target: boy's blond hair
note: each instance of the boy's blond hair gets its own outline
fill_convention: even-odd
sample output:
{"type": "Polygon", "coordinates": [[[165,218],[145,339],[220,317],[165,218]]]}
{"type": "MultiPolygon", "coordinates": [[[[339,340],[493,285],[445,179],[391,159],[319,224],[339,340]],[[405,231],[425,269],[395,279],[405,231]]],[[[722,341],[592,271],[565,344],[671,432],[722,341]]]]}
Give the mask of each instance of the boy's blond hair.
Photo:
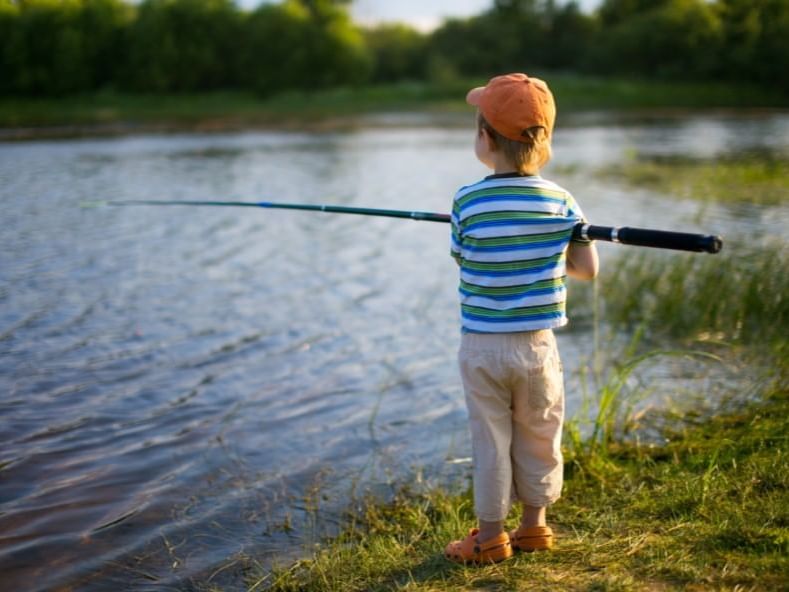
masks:
{"type": "Polygon", "coordinates": [[[520,174],[534,174],[548,162],[552,156],[549,132],[542,126],[533,126],[523,131],[523,140],[519,141],[512,140],[504,136],[495,130],[479,111],[477,117],[477,123],[478,131],[484,129],[490,135],[496,146],[520,174]]]}

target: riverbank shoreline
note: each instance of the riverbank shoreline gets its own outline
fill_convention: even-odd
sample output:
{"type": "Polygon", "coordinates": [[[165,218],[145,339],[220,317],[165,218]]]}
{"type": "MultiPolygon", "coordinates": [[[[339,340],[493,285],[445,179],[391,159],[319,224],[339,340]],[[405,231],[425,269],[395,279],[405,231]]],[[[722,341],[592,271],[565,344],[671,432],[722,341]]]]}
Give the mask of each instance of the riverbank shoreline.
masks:
{"type": "MultiPolygon", "coordinates": [[[[114,138],[150,135],[259,133],[272,132],[294,132],[329,133],[361,127],[376,128],[434,126],[438,123],[447,127],[468,127],[468,117],[458,113],[452,113],[448,116],[427,109],[421,111],[381,112],[376,114],[318,119],[307,122],[303,120],[254,120],[250,121],[230,118],[204,120],[192,122],[123,122],[88,124],[70,124],[36,127],[22,127],[0,128],[0,143],[10,143],[34,141],[114,138]]],[[[613,119],[619,124],[638,123],[652,119],[669,120],[683,118],[693,113],[706,116],[726,118],[731,117],[766,117],[785,111],[781,109],[762,109],[742,110],[720,109],[690,112],[686,109],[645,110],[616,115],[613,119]]],[[[583,123],[597,122],[610,123],[612,119],[611,113],[603,111],[574,112],[572,121],[565,120],[565,128],[583,123]]]]}
{"type": "MultiPolygon", "coordinates": [[[[472,494],[467,482],[423,491],[407,486],[389,500],[372,499],[355,509],[339,536],[321,542],[299,561],[263,568],[246,581],[248,589],[290,592],[303,589],[449,592],[460,590],[674,591],[733,590],[769,591],[785,589],[785,575],[789,570],[789,469],[785,436],[789,396],[786,343],[779,328],[787,312],[782,300],[765,298],[764,294],[785,294],[784,287],[744,289],[759,296],[749,304],[747,295],[727,293],[727,301],[740,310],[723,310],[709,292],[720,284],[707,275],[717,269],[733,286],[750,276],[764,280],[767,270],[786,269],[785,260],[756,257],[764,272],[739,267],[750,255],[728,251],[724,259],[698,258],[691,267],[660,266],[654,259],[616,266],[630,282],[618,281],[614,272],[603,279],[602,297],[625,316],[610,318],[620,330],[636,327],[646,319],[659,330],[651,337],[687,350],[658,349],[666,354],[708,356],[737,375],[746,368],[754,376],[747,386],[726,388],[714,404],[711,391],[684,392],[678,384],[671,407],[627,411],[629,396],[622,389],[631,366],[614,364],[606,379],[597,385],[588,409],[599,408],[591,436],[582,430],[583,418],[573,417],[565,424],[565,485],[562,499],[550,510],[548,521],[557,534],[557,547],[549,553],[518,555],[508,562],[484,567],[457,566],[445,560],[441,552],[448,541],[462,537],[475,523],[472,494]],[[624,284],[635,300],[630,304],[612,299],[608,291],[621,292],[624,284]],[[624,411],[603,412],[602,397],[611,397],[610,409],[624,411]],[[697,324],[676,312],[681,302],[697,324]],[[645,303],[644,292],[653,294],[661,305],[645,303]],[[739,330],[730,325],[735,317],[743,320],[739,330]]],[[[517,508],[510,515],[507,527],[515,527],[519,520],[517,508]]]]}
{"type": "Polygon", "coordinates": [[[471,492],[453,493],[437,490],[418,494],[406,488],[388,503],[370,502],[335,540],[326,541],[306,559],[250,578],[249,589],[288,591],[309,589],[334,590],[512,590],[654,590],[784,589],[789,562],[789,470],[786,460],[784,419],[789,408],[789,393],[783,380],[768,384],[761,401],[735,404],[723,414],[711,417],[661,418],[663,443],[642,444],[636,437],[614,443],[595,455],[569,455],[565,464],[566,481],[564,495],[548,518],[559,536],[556,548],[548,553],[519,555],[503,564],[481,567],[463,567],[446,562],[441,553],[444,544],[474,525],[471,492]]]}
{"type": "MultiPolygon", "coordinates": [[[[39,126],[0,127],[0,143],[10,143],[34,141],[130,137],[148,135],[261,133],[270,132],[296,132],[329,133],[361,127],[370,128],[413,127],[442,125],[448,127],[468,127],[469,116],[454,109],[443,113],[434,108],[426,106],[420,108],[392,111],[383,110],[359,115],[318,117],[308,120],[292,118],[279,119],[208,118],[191,121],[122,121],[102,123],[70,124],[39,126]]],[[[607,124],[613,121],[620,125],[639,124],[651,120],[669,121],[695,115],[723,118],[750,118],[767,117],[786,112],[785,108],[759,108],[739,109],[727,108],[701,109],[673,108],[653,109],[632,109],[626,113],[599,110],[577,111],[564,114],[563,128],[600,123],[607,124]]]]}
{"type": "MultiPolygon", "coordinates": [[[[486,82],[480,78],[439,84],[404,83],[376,86],[338,88],[316,92],[287,92],[264,98],[242,90],[189,94],[139,95],[109,91],[57,98],[0,97],[0,141],[15,141],[169,133],[226,133],[255,130],[337,130],[358,124],[360,118],[388,113],[395,114],[419,113],[438,117],[443,114],[457,117],[470,111],[463,99],[468,88],[486,82]]],[[[563,116],[601,112],[634,119],[649,117],[671,118],[693,112],[716,113],[768,113],[789,109],[789,98],[763,89],[712,83],[676,83],[600,78],[561,73],[543,73],[550,82],[563,116]]]]}

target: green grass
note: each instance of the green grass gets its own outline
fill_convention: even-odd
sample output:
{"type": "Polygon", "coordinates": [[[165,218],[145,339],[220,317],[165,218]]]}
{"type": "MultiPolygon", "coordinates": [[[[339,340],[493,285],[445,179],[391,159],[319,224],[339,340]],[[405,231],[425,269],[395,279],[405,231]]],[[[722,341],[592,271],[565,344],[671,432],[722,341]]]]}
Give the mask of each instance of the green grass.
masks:
{"type": "MultiPolygon", "coordinates": [[[[0,128],[63,126],[125,126],[126,131],[133,131],[136,126],[186,127],[204,129],[224,129],[251,126],[292,126],[319,125],[329,120],[378,111],[418,110],[449,111],[468,110],[463,100],[468,88],[486,82],[481,79],[450,79],[435,83],[419,82],[332,89],[313,92],[290,92],[266,98],[242,91],[184,94],[141,95],[108,91],[58,98],[26,98],[0,97],[0,128]]],[[[539,74],[549,81],[562,111],[595,109],[614,110],[669,108],[766,107],[784,107],[789,105],[789,98],[765,89],[712,83],[668,82],[616,79],[547,72],[539,74]]]]}
{"type": "Polygon", "coordinates": [[[308,590],[344,591],[555,590],[613,591],[618,590],[786,590],[789,567],[789,465],[787,458],[785,419],[789,410],[789,397],[785,385],[773,384],[764,394],[764,399],[697,425],[680,423],[663,430],[663,443],[650,445],[627,443],[611,445],[608,456],[573,457],[567,464],[564,496],[551,511],[549,520],[559,534],[556,549],[547,553],[520,555],[506,563],[478,568],[457,566],[444,560],[440,551],[449,540],[458,537],[474,524],[470,493],[452,495],[439,491],[416,493],[404,490],[386,505],[372,500],[335,540],[328,541],[310,558],[249,577],[249,589],[285,591],[308,590]]]}
{"type": "Polygon", "coordinates": [[[548,82],[556,99],[560,112],[567,110],[621,110],[644,109],[650,110],[673,109],[745,108],[786,106],[789,98],[773,90],[747,85],[741,86],[714,82],[662,81],[654,79],[614,78],[545,72],[544,77],[548,82]]]}
{"type": "Polygon", "coordinates": [[[634,187],[647,188],[664,194],[687,198],[725,203],[747,203],[759,205],[773,205],[789,203],[789,156],[777,154],[743,154],[736,156],[727,156],[710,159],[696,159],[685,157],[636,157],[625,163],[613,165],[597,171],[598,175],[610,181],[619,181],[634,187]]]}
{"type": "MultiPolygon", "coordinates": [[[[349,518],[340,535],[310,550],[307,558],[287,565],[251,568],[248,583],[249,590],[406,591],[484,590],[489,591],[552,590],[584,591],[789,590],[789,463],[786,428],[789,407],[789,367],[785,334],[787,323],[787,255],[781,245],[759,249],[732,248],[726,255],[669,257],[650,252],[617,260],[598,287],[603,308],[597,321],[617,332],[634,336],[620,357],[590,378],[585,407],[565,425],[565,486],[562,499],[550,510],[549,521],[558,533],[558,546],[549,553],[522,555],[501,564],[479,568],[452,565],[442,557],[443,547],[476,524],[470,490],[417,492],[404,488],[390,501],[371,499],[349,518]],[[633,370],[656,355],[710,357],[709,349],[720,353],[716,360],[736,374],[741,354],[760,363],[748,364],[748,393],[740,394],[735,385],[727,398],[704,405],[719,410],[712,416],[696,409],[686,395],[679,394],[673,408],[628,414],[638,390],[628,386],[633,370]],[[642,354],[646,343],[664,340],[669,346],[642,354]]],[[[516,509],[510,516],[510,527],[518,523],[516,509]]]]}
{"type": "MultiPolygon", "coordinates": [[[[644,429],[644,417],[649,408],[643,409],[641,405],[650,392],[638,378],[641,366],[657,360],[663,361],[667,358],[681,358],[694,361],[698,367],[704,363],[725,364],[720,356],[704,351],[676,349],[656,349],[638,354],[642,332],[638,331],[624,351],[601,364],[599,356],[594,356],[590,364],[583,365],[580,370],[582,378],[582,404],[574,417],[564,420],[565,458],[607,458],[610,451],[626,438],[640,438],[644,429]]],[[[663,413],[672,413],[668,408],[663,413]]]]}
{"type": "Polygon", "coordinates": [[[663,253],[644,250],[621,256],[606,266],[598,282],[603,309],[602,316],[605,322],[615,330],[634,329],[642,325],[647,326],[649,337],[660,337],[686,344],[702,342],[746,346],[760,352],[771,349],[779,359],[789,352],[787,348],[786,329],[789,325],[789,256],[784,242],[757,247],[732,241],[727,243],[721,253],[714,255],[663,253]]]}
{"type": "Polygon", "coordinates": [[[0,127],[75,125],[104,125],[121,123],[151,125],[155,124],[207,128],[240,127],[248,125],[280,126],[317,125],[327,119],[383,110],[405,110],[429,106],[450,98],[463,97],[466,87],[436,87],[420,84],[400,84],[381,87],[339,88],[312,93],[294,91],[264,98],[248,92],[232,91],[205,93],[144,95],[109,92],[58,98],[0,98],[0,127]]]}

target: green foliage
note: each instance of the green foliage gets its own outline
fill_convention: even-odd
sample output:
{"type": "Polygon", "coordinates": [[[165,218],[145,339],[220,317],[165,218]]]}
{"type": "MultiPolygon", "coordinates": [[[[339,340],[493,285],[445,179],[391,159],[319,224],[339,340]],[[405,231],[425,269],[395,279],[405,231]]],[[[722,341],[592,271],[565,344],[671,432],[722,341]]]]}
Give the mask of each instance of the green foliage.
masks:
{"type": "MultiPolygon", "coordinates": [[[[651,77],[696,79],[711,77],[715,73],[724,36],[722,23],[713,5],[695,0],[664,0],[646,8],[623,16],[611,17],[612,23],[605,30],[606,42],[598,46],[595,58],[600,69],[614,73],[624,73],[651,77]]],[[[620,1],[606,3],[601,10],[603,14],[613,5],[625,5],[620,1]]]]}
{"type": "Polygon", "coordinates": [[[293,90],[309,91],[330,87],[405,81],[427,81],[447,84],[466,77],[486,77],[506,71],[563,70],[650,79],[743,82],[789,95],[789,3],[783,0],[605,0],[596,14],[583,14],[576,3],[547,0],[496,0],[488,10],[473,18],[448,20],[431,34],[422,34],[404,25],[386,25],[362,31],[350,20],[347,0],[285,0],[262,3],[252,11],[242,10],[231,0],[87,0],[0,0],[0,95],[60,96],[109,88],[159,93],[243,89],[266,95],[293,90]]]}
{"type": "Polygon", "coordinates": [[[121,56],[122,35],[130,14],[130,8],[119,0],[25,0],[19,3],[2,0],[0,4],[0,59],[3,75],[0,79],[0,93],[16,92],[31,95],[60,95],[88,89],[102,88],[112,82],[113,70],[121,56]]]}
{"type": "Polygon", "coordinates": [[[600,19],[605,26],[614,26],[626,22],[630,19],[640,14],[657,9],[661,9],[671,2],[671,0],[604,0],[598,12],[600,19]]]}
{"type": "Polygon", "coordinates": [[[499,2],[489,11],[473,19],[450,19],[432,35],[429,44],[431,54],[452,64],[459,74],[480,76],[509,71],[528,71],[548,63],[549,46],[546,29],[541,16],[533,7],[531,2],[499,2]]]}
{"type": "Polygon", "coordinates": [[[128,71],[124,85],[134,90],[158,92],[208,90],[231,86],[235,81],[236,70],[233,58],[241,29],[241,19],[231,0],[145,0],[139,7],[137,18],[129,31],[128,46],[128,71]]]}
{"type": "Polygon", "coordinates": [[[309,84],[306,74],[310,69],[310,52],[308,48],[309,26],[310,15],[305,6],[295,2],[287,2],[282,5],[262,4],[249,17],[246,24],[242,60],[242,69],[252,88],[261,94],[273,93],[280,89],[303,88],[309,84]]]}
{"type": "Polygon", "coordinates": [[[426,37],[408,26],[400,24],[392,24],[379,26],[365,31],[365,43],[371,53],[374,66],[373,67],[372,82],[383,82],[395,80],[424,80],[427,70],[427,64],[424,58],[427,46],[426,37]]]}
{"type": "Polygon", "coordinates": [[[20,70],[20,43],[18,30],[19,26],[19,6],[6,0],[0,0],[0,72],[4,72],[0,79],[0,94],[15,90],[17,86],[18,71],[20,70]]]}
{"type": "Polygon", "coordinates": [[[280,4],[264,4],[250,14],[240,11],[232,0],[145,0],[135,7],[120,0],[0,0],[0,62],[4,74],[0,79],[0,94],[59,95],[113,87],[129,90],[160,93],[245,88],[267,94],[290,89],[314,89],[368,81],[372,61],[361,34],[349,18],[344,2],[324,0],[289,0],[280,4]]]}
{"type": "Polygon", "coordinates": [[[544,66],[551,68],[572,69],[581,71],[588,70],[593,66],[589,60],[592,52],[588,50],[597,46],[597,38],[599,34],[599,23],[581,12],[576,3],[570,2],[555,11],[548,23],[547,36],[550,41],[550,51],[546,53],[544,66]]]}
{"type": "Polygon", "coordinates": [[[263,4],[249,16],[246,27],[242,55],[244,84],[265,96],[286,90],[312,90],[361,82],[367,78],[371,62],[364,50],[362,34],[355,28],[344,10],[330,2],[304,2],[289,0],[278,5],[263,4]]]}
{"type": "Polygon", "coordinates": [[[724,27],[723,59],[719,63],[723,69],[719,74],[723,77],[735,79],[741,78],[780,88],[785,92],[789,91],[789,77],[786,73],[789,69],[789,3],[784,0],[719,0],[715,5],[719,8],[724,27]]]}

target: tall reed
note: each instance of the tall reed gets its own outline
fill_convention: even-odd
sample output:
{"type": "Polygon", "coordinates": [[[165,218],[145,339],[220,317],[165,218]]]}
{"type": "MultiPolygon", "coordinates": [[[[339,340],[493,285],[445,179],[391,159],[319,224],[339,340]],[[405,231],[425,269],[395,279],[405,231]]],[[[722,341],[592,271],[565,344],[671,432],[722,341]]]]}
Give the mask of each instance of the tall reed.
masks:
{"type": "Polygon", "coordinates": [[[714,341],[758,347],[767,346],[777,354],[786,353],[787,342],[786,335],[789,324],[789,255],[783,243],[771,243],[762,247],[728,244],[722,253],[712,256],[644,251],[621,256],[606,265],[604,274],[600,281],[601,323],[617,329],[632,329],[645,324],[648,337],[666,337],[683,342],[714,341]]]}
{"type": "Polygon", "coordinates": [[[637,330],[625,348],[605,354],[595,352],[594,363],[581,367],[582,389],[581,406],[576,415],[565,422],[564,438],[568,461],[599,461],[605,459],[613,444],[638,428],[638,420],[641,412],[636,408],[651,392],[640,380],[632,380],[641,368],[659,358],[691,358],[701,361],[722,362],[721,358],[711,353],[690,349],[654,349],[638,354],[644,327],[637,330]]]}
{"type": "Polygon", "coordinates": [[[759,360],[748,368],[755,378],[760,372],[785,383],[789,374],[787,328],[789,324],[789,257],[780,244],[771,244],[763,248],[728,245],[727,251],[715,257],[644,251],[623,255],[607,265],[603,277],[592,286],[573,300],[592,308],[578,311],[580,318],[591,318],[595,335],[593,359],[581,369],[582,403],[577,415],[566,422],[565,443],[570,459],[600,460],[605,457],[612,443],[620,439],[635,425],[637,403],[649,394],[647,388],[634,378],[647,363],[663,357],[690,357],[700,360],[723,361],[699,345],[730,345],[744,351],[749,360],[759,360]],[[617,338],[629,335],[629,343],[616,346],[617,338]],[[602,343],[604,333],[611,336],[602,343]]]}

